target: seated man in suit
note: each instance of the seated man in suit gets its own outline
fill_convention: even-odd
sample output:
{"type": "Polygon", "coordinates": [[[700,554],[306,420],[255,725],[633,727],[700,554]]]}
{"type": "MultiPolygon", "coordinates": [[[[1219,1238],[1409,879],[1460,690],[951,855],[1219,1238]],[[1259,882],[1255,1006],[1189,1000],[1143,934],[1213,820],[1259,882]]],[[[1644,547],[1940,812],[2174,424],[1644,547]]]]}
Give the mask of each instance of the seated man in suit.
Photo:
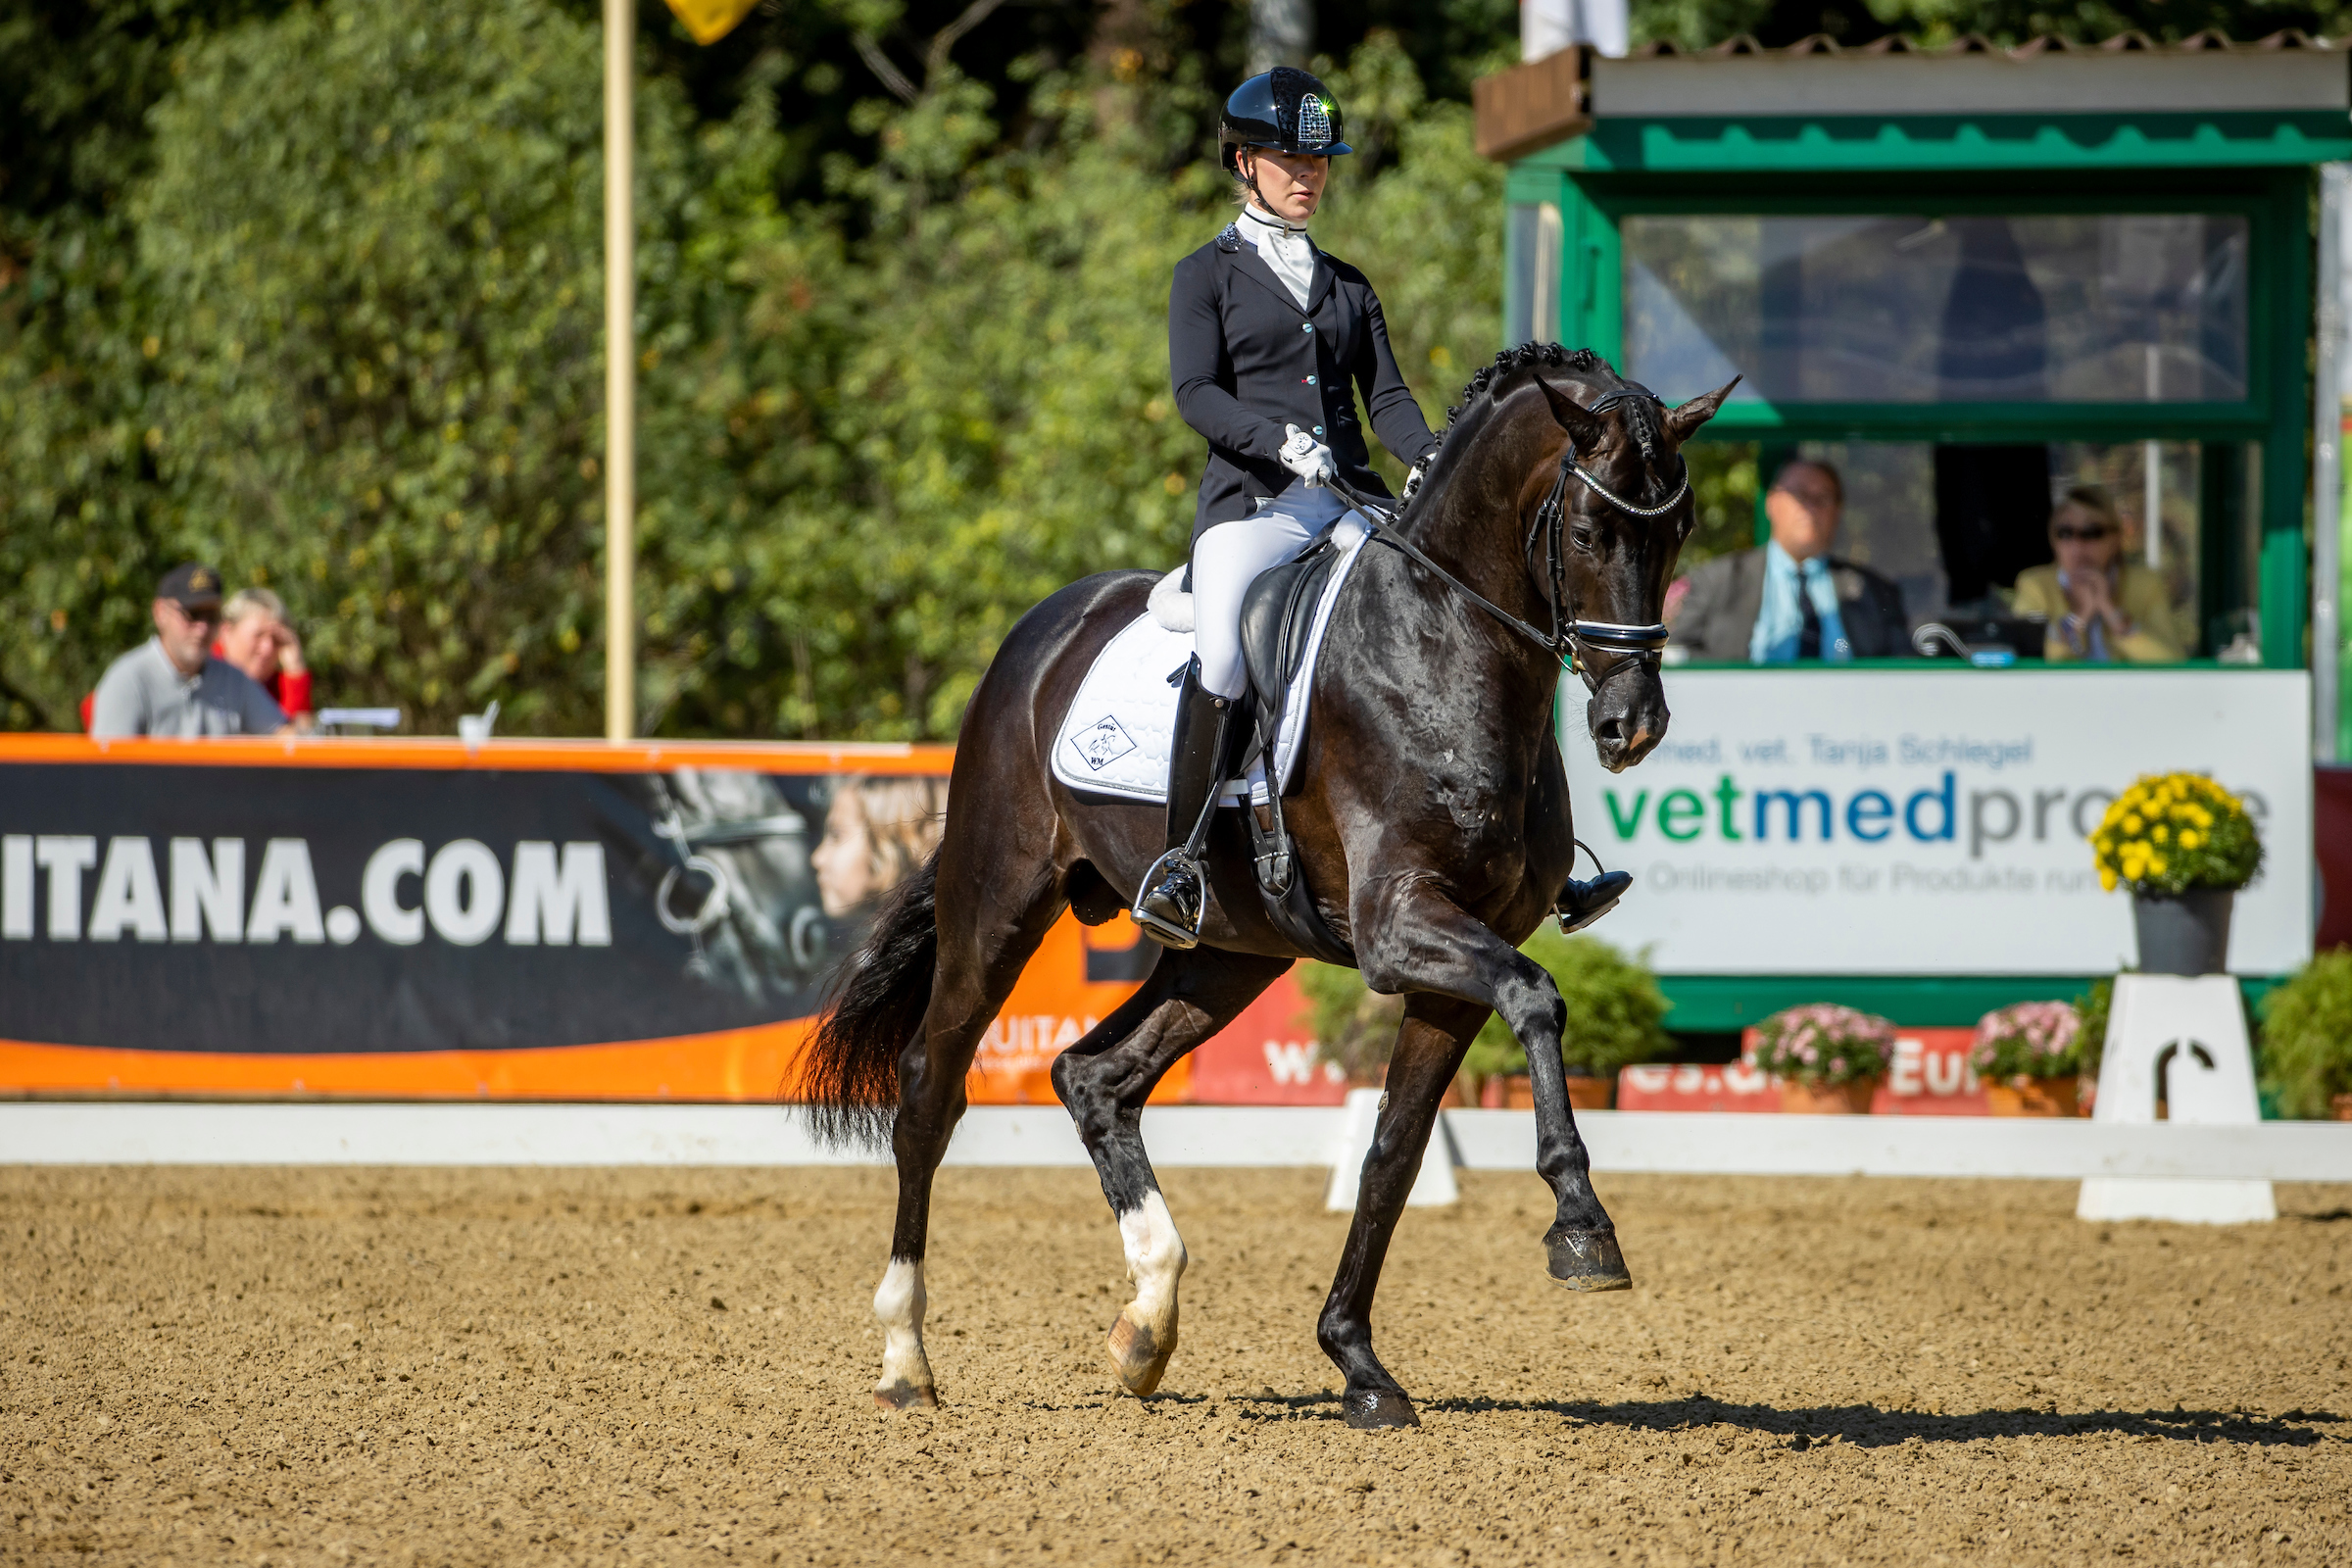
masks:
{"type": "Polygon", "coordinates": [[[1902,593],[1895,584],[1865,567],[1828,554],[1841,519],[1842,486],[1834,467],[1799,458],[1783,466],[1766,496],[1770,540],[1763,547],[1705,562],[1688,573],[1680,603],[1669,593],[1671,642],[1702,661],[1765,663],[1906,657],[1913,655],[1902,593]]]}

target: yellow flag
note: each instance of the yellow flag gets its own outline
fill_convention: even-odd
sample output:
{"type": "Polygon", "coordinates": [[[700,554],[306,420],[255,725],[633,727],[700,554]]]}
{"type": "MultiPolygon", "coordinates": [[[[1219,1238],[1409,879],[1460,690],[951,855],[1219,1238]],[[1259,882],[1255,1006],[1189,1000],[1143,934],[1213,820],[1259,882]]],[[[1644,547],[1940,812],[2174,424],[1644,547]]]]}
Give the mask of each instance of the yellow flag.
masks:
{"type": "Polygon", "coordinates": [[[758,0],[667,0],[668,6],[698,44],[707,46],[713,43],[733,29],[753,8],[758,0]]]}

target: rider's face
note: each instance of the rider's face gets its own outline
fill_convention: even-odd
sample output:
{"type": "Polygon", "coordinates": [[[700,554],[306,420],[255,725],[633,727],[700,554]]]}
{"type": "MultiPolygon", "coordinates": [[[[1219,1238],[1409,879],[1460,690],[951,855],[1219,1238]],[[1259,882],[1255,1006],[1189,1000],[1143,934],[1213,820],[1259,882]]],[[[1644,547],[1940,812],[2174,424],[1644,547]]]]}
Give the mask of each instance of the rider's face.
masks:
{"type": "Polygon", "coordinates": [[[1303,222],[1315,213],[1329,175],[1330,160],[1328,156],[1292,154],[1273,149],[1244,149],[1245,174],[1254,171],[1258,197],[1269,212],[1292,222],[1303,222]]]}

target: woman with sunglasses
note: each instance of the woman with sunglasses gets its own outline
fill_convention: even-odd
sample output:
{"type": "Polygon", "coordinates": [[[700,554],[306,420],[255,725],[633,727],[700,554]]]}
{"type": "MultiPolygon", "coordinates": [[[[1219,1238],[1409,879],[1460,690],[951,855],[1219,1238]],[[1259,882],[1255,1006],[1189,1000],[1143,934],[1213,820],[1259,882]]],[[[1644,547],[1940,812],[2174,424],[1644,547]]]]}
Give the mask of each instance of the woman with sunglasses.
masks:
{"type": "Polygon", "coordinates": [[[2121,523],[2104,491],[2092,485],[2070,488],[2051,516],[2049,530],[2056,562],[2020,572],[2015,586],[2014,609],[2019,615],[2045,616],[2052,623],[2044,654],[2050,662],[2165,662],[2182,660],[2185,651],[2176,634],[2169,589],[2158,571],[2123,559],[2121,523]]]}

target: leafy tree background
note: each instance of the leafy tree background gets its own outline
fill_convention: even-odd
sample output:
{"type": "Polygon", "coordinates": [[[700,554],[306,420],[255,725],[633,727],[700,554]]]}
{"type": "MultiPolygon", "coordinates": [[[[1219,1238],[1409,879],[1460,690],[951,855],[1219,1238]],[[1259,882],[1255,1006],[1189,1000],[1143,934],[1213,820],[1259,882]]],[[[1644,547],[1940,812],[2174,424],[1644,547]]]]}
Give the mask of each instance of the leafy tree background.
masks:
{"type": "MultiPolygon", "coordinates": [[[[0,723],[66,729],[108,660],[145,635],[153,579],[191,555],[287,596],[330,701],[398,704],[427,733],[498,697],[510,729],[593,733],[602,714],[601,96],[593,0],[491,0],[471,10],[261,0],[0,0],[0,723]]],[[[967,7],[959,0],[770,0],[721,44],[702,51],[650,0],[638,33],[641,711],[654,734],[946,738],[1010,621],[1057,584],[1108,565],[1169,565],[1182,555],[1201,450],[1166,394],[1163,300],[1172,262],[1222,226],[1228,196],[1210,156],[1215,104],[1244,69],[1247,4],[1147,0],[967,7]]],[[[1469,82],[1516,57],[1516,6],[1501,0],[1378,0],[1323,10],[1316,62],[1348,103],[1355,145],[1316,237],[1379,280],[1407,372],[1433,420],[1496,340],[1500,172],[1470,150],[1469,82]]],[[[1956,35],[2339,31],[2345,6],[2200,0],[2048,11],[2001,0],[1638,0],[1637,41],[1956,35]]],[[[1703,476],[1713,531],[1742,530],[1755,473],[1733,454],[1703,476]]]]}

